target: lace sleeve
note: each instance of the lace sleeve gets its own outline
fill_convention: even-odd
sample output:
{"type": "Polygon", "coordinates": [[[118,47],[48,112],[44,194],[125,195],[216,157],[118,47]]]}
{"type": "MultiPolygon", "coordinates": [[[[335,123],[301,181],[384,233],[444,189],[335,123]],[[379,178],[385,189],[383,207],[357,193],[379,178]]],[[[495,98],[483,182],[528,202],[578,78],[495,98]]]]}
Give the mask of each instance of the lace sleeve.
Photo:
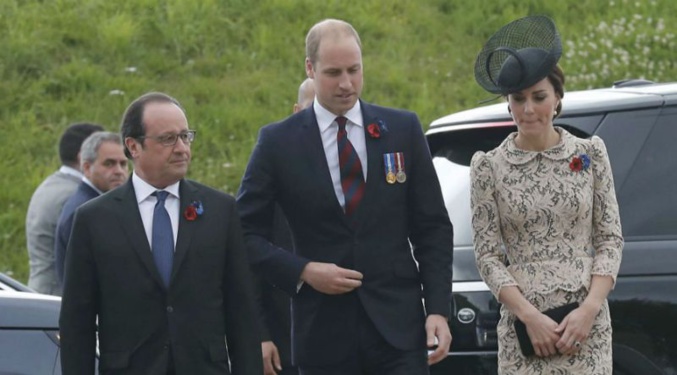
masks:
{"type": "Polygon", "coordinates": [[[480,275],[487,284],[496,298],[499,299],[500,289],[505,286],[517,286],[518,284],[508,271],[506,265],[506,256],[501,247],[502,241],[499,212],[494,195],[495,187],[495,182],[490,161],[484,152],[477,152],[472,159],[470,168],[471,184],[471,203],[473,239],[476,262],[480,275]]]}

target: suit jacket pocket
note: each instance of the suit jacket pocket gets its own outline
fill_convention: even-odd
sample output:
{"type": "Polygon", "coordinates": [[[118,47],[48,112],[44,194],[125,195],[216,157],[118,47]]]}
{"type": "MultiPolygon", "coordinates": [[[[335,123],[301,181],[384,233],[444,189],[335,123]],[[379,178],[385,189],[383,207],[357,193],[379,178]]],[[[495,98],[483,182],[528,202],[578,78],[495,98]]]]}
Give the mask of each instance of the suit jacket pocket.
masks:
{"type": "Polygon", "coordinates": [[[228,355],[226,346],[225,341],[223,343],[215,342],[211,342],[209,345],[209,349],[210,357],[213,362],[224,362],[228,360],[228,355]]]}
{"type": "Polygon", "coordinates": [[[417,267],[414,261],[408,259],[406,260],[401,260],[393,262],[393,270],[394,274],[398,277],[410,279],[419,279],[419,272],[417,267]]]}
{"type": "Polygon", "coordinates": [[[106,370],[123,369],[129,367],[130,357],[130,351],[125,351],[123,352],[105,352],[101,353],[100,360],[100,367],[102,371],[106,370]]]}

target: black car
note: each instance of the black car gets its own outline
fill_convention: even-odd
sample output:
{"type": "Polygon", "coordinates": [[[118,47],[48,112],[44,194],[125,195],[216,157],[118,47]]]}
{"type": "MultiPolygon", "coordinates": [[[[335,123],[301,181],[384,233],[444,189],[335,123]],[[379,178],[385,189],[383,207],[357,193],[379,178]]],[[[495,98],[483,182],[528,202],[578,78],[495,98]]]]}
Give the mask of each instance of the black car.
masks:
{"type": "MultiPolygon", "coordinates": [[[[622,261],[616,287],[609,296],[613,330],[614,374],[636,375],[677,374],[677,272],[677,83],[659,84],[641,80],[631,80],[618,83],[611,88],[566,93],[563,99],[563,113],[554,122],[576,136],[586,138],[596,135],[604,140],[610,157],[625,242],[622,261]]],[[[497,345],[496,326],[499,316],[499,305],[481,279],[476,267],[472,244],[470,198],[469,163],[477,150],[488,151],[498,146],[516,128],[504,102],[456,113],[434,121],[426,133],[450,217],[454,226],[453,305],[452,316],[449,322],[453,335],[452,349],[446,360],[432,367],[432,374],[497,374],[496,357],[497,345]]]]}
{"type": "Polygon", "coordinates": [[[61,302],[61,298],[35,293],[24,285],[0,273],[0,374],[43,375],[54,374],[61,374],[60,363],[60,351],[58,335],[58,321],[61,302]]]}

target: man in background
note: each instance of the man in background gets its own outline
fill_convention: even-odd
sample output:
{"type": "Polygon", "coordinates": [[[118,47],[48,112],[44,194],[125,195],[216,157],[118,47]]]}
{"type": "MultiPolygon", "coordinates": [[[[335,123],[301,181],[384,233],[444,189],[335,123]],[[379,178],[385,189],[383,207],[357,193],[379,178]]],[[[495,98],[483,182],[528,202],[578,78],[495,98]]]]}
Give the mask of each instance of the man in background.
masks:
{"type": "Polygon", "coordinates": [[[296,102],[293,107],[293,113],[296,113],[310,106],[313,102],[315,94],[312,78],[306,78],[299,87],[298,94],[298,98],[296,102]]]}
{"type": "MultiPolygon", "coordinates": [[[[258,283],[261,295],[259,305],[262,314],[261,319],[262,347],[264,366],[264,375],[298,375],[298,368],[293,365],[291,355],[291,331],[290,298],[286,293],[259,278],[258,283]]],[[[273,244],[284,249],[293,249],[293,244],[288,224],[279,206],[276,205],[274,218],[272,240],[273,244]]],[[[312,79],[307,78],[299,86],[297,102],[293,105],[293,113],[296,113],[310,106],[314,99],[315,94],[312,79]]]]}
{"type": "Polygon", "coordinates": [[[28,286],[40,293],[56,295],[60,295],[60,288],[55,269],[54,244],[55,231],[58,219],[65,202],[76,190],[83,176],[80,170],[79,154],[81,146],[85,139],[94,132],[105,130],[102,126],[89,123],[78,123],[69,126],[59,140],[59,155],[62,165],[60,169],[51,175],[40,184],[33,194],[28,207],[25,226],[30,270],[28,286]]]}
{"type": "Polygon", "coordinates": [[[82,145],[80,153],[81,167],[84,176],[75,193],[66,201],[58,221],[55,236],[55,248],[56,270],[60,285],[63,285],[64,269],[64,263],[67,246],[71,231],[75,210],[84,203],[124,183],[127,179],[127,161],[119,134],[108,132],[95,132],[87,138],[82,145]]]}

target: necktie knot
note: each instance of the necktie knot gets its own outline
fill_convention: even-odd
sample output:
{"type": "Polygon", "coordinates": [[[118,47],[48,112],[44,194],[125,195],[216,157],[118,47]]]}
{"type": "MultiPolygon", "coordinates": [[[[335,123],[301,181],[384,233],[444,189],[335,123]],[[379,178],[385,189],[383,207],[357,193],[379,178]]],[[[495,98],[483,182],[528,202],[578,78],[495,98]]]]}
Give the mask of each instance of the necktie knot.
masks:
{"type": "Polygon", "coordinates": [[[155,196],[156,196],[158,204],[159,205],[164,205],[165,201],[169,194],[169,192],[160,190],[162,191],[157,191],[152,194],[155,196]]]}
{"type": "Polygon", "coordinates": [[[339,127],[339,130],[340,132],[345,131],[345,127],[347,122],[347,118],[343,116],[340,116],[335,119],[335,120],[339,127]]]}

